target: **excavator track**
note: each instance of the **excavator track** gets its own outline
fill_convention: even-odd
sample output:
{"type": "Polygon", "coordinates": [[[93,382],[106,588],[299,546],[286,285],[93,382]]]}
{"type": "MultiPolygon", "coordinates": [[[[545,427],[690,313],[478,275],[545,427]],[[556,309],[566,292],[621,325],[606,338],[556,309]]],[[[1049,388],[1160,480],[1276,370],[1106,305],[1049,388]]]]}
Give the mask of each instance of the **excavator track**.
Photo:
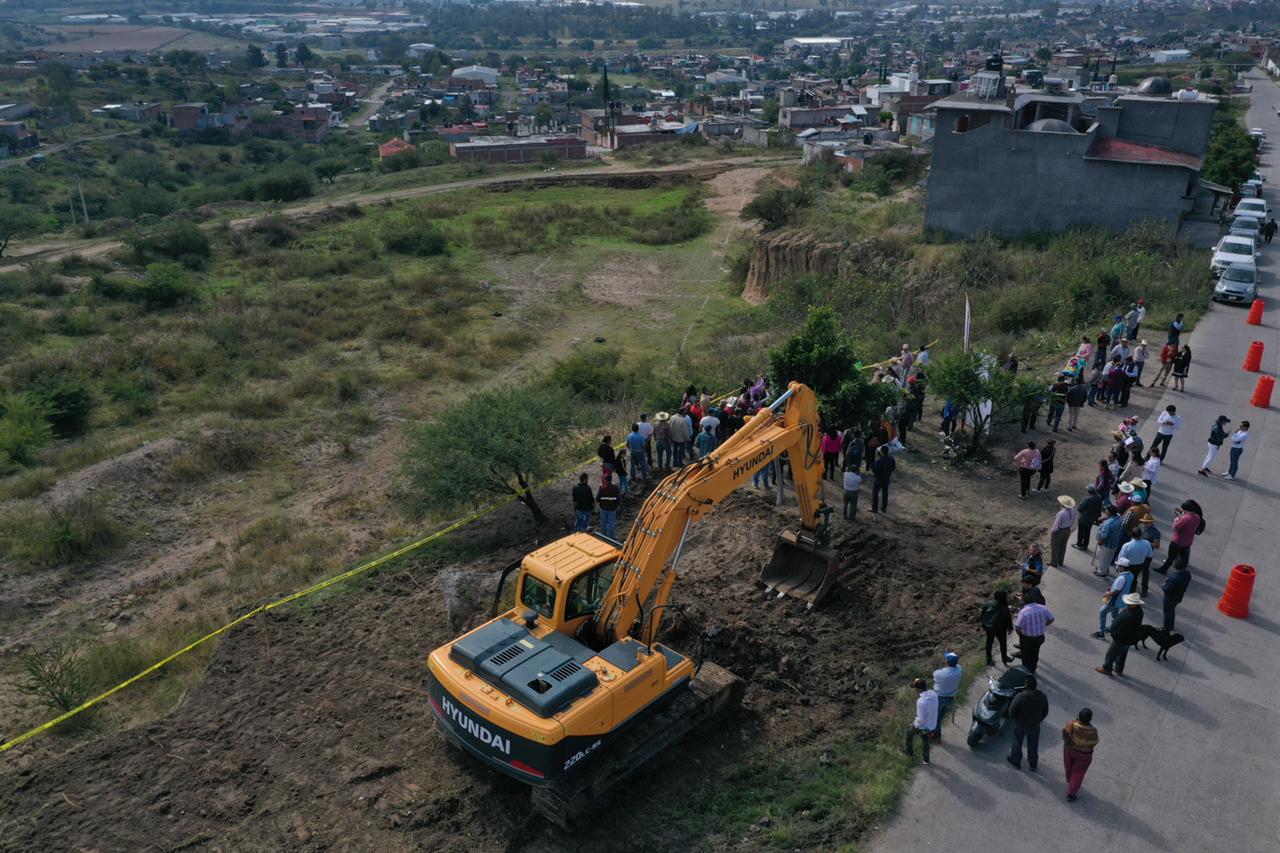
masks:
{"type": "Polygon", "coordinates": [[[707,661],[685,689],[663,707],[629,727],[602,754],[595,757],[578,771],[560,777],[547,786],[534,788],[531,797],[533,808],[548,821],[568,829],[575,820],[588,812],[592,805],[605,798],[609,790],[632,775],[650,759],[700,725],[738,705],[745,691],[745,683],[733,673],[707,661]]]}

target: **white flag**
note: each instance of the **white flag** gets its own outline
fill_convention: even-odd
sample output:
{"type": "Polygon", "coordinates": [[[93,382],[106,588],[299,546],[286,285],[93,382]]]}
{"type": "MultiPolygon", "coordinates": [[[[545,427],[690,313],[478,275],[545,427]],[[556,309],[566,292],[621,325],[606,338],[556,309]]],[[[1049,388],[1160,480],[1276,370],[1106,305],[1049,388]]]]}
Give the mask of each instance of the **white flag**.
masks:
{"type": "Polygon", "coordinates": [[[964,314],[963,346],[963,350],[966,354],[969,350],[971,323],[971,310],[969,298],[966,291],[965,297],[964,314]]]}

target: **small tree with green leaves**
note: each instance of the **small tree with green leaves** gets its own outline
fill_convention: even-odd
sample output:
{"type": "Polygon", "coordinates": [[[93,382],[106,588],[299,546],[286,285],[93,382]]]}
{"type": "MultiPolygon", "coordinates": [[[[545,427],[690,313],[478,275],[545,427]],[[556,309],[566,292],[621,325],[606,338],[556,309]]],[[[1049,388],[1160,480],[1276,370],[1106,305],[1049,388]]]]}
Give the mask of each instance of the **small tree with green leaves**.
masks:
{"type": "Polygon", "coordinates": [[[896,385],[869,383],[861,368],[852,338],[845,333],[831,307],[824,307],[811,311],[803,330],[769,355],[771,381],[776,388],[783,388],[790,380],[807,384],[818,396],[820,412],[824,425],[862,429],[870,425],[884,409],[898,400],[900,393],[896,385]]]}
{"type": "Polygon", "coordinates": [[[532,488],[559,470],[565,434],[573,424],[574,401],[564,391],[543,386],[502,388],[476,393],[413,432],[403,464],[410,499],[418,511],[450,512],[497,495],[513,495],[528,508],[537,523],[544,524],[549,520],[536,501],[532,488]]]}
{"type": "Polygon", "coordinates": [[[84,658],[84,642],[77,638],[54,642],[43,649],[21,654],[20,659],[25,675],[25,680],[17,685],[19,692],[38,698],[42,703],[58,712],[67,712],[83,704],[92,694],[93,680],[84,658]]]}
{"type": "Polygon", "coordinates": [[[938,355],[932,360],[928,374],[930,387],[936,394],[956,405],[969,433],[970,448],[977,449],[993,425],[1009,415],[1020,412],[1025,402],[1033,396],[1044,392],[1043,383],[1023,375],[1014,374],[998,364],[992,357],[972,352],[968,353],[958,352],[938,355]]]}

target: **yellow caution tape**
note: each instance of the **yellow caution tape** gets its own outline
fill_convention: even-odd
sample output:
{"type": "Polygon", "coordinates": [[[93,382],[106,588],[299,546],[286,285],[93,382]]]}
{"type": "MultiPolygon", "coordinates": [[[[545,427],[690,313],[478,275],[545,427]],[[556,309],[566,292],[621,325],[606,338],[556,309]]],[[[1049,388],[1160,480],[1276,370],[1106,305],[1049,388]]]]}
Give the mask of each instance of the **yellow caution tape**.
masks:
{"type": "MultiPolygon", "coordinates": [[[[342,573],[273,601],[254,608],[186,645],[119,684],[54,718],[0,745],[0,752],[5,752],[89,709],[162,668],[174,660],[259,614],[269,611],[320,591],[376,568],[412,552],[492,512],[523,494],[522,489],[515,494],[506,496],[428,535],[342,573]]],[[[535,486],[541,488],[568,474],[567,470],[535,486]]],[[[714,398],[717,402],[727,398],[733,392],[727,392],[714,398]]]]}

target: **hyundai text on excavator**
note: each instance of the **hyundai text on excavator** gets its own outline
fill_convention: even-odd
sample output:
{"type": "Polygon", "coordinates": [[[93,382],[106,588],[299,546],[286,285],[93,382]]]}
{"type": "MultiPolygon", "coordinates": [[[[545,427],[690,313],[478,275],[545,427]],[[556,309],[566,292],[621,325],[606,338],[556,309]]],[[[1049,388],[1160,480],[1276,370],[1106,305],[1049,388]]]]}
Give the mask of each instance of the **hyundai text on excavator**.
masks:
{"type": "Polygon", "coordinates": [[[762,579],[768,588],[816,603],[832,587],[837,559],[829,547],[828,509],[822,501],[822,462],[816,397],[808,387],[794,382],[773,404],[753,416],[717,449],[664,479],[641,505],[625,545],[588,533],[574,533],[533,551],[503,572],[494,611],[505,587],[512,591],[514,605],[483,625],[430,653],[428,660],[429,699],[437,722],[451,740],[491,767],[533,786],[533,804],[550,820],[565,826],[594,800],[660,750],[740,700],[744,687],[739,678],[710,662],[701,664],[655,641],[676,577],[676,569],[688,529],[757,471],[785,453],[791,465],[803,529],[781,534],[762,579]]]}

